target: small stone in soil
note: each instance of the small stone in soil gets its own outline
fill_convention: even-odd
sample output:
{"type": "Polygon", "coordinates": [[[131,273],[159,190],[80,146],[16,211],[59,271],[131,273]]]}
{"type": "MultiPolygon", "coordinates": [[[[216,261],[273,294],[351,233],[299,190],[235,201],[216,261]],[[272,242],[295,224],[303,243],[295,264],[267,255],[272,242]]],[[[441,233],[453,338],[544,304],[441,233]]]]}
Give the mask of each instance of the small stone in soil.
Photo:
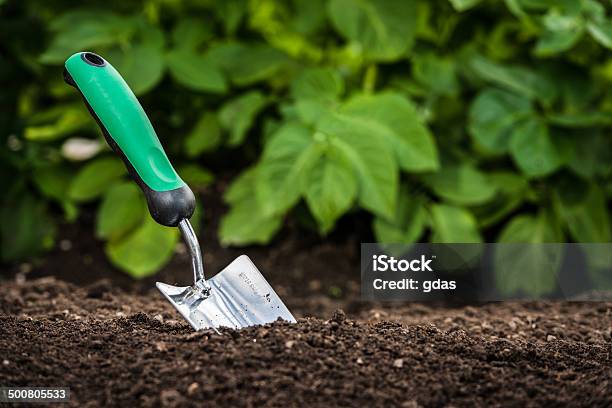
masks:
{"type": "Polygon", "coordinates": [[[87,297],[89,298],[98,299],[102,298],[104,294],[112,290],[112,286],[109,280],[104,279],[98,281],[87,287],[87,297]]]}
{"type": "Polygon", "coordinates": [[[72,249],[72,243],[70,240],[64,239],[65,240],[61,240],[59,244],[59,248],[63,251],[68,251],[72,249]]]}
{"type": "Polygon", "coordinates": [[[341,309],[336,309],[332,317],[332,321],[339,323],[341,323],[345,321],[346,320],[346,316],[345,312],[341,309]]]}
{"type": "Polygon", "coordinates": [[[309,282],[309,289],[313,291],[318,291],[320,290],[322,286],[320,281],[318,280],[313,280],[309,282]]]}
{"type": "Polygon", "coordinates": [[[403,366],[403,359],[395,359],[393,363],[393,366],[397,368],[402,368],[403,366]]]}
{"type": "Polygon", "coordinates": [[[206,333],[203,331],[196,331],[192,333],[191,332],[188,336],[187,334],[187,339],[191,340],[201,338],[206,336],[206,333]]]}
{"type": "Polygon", "coordinates": [[[161,405],[165,407],[171,407],[176,406],[178,405],[180,400],[181,400],[181,396],[179,392],[177,390],[173,389],[168,389],[170,390],[165,390],[161,391],[160,395],[161,405]]]}
{"type": "Polygon", "coordinates": [[[188,386],[187,391],[188,395],[192,395],[198,390],[199,386],[200,385],[196,382],[193,382],[188,386]]]}

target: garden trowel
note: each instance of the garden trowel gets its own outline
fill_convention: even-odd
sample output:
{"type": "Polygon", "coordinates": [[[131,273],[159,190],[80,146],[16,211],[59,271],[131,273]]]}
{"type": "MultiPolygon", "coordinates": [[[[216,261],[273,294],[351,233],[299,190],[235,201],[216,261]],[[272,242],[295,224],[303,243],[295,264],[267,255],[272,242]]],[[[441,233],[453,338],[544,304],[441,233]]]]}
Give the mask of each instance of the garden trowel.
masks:
{"type": "Polygon", "coordinates": [[[194,274],[194,285],[180,287],[158,282],[157,287],[167,299],[195,329],[227,327],[237,328],[268,323],[280,319],[291,322],[296,321],[282,301],[248,257],[244,255],[237,258],[218,274],[209,280],[205,279],[199,243],[189,221],[195,206],[195,197],[191,190],[179,176],[170,163],[145,112],[127,84],[116,70],[100,56],[90,52],[82,52],[73,55],[65,62],[64,77],[67,83],[78,89],[90,112],[101,128],[108,144],[123,160],[129,173],[145,194],[151,216],[160,224],[171,227],[179,227],[191,255],[194,274]]]}

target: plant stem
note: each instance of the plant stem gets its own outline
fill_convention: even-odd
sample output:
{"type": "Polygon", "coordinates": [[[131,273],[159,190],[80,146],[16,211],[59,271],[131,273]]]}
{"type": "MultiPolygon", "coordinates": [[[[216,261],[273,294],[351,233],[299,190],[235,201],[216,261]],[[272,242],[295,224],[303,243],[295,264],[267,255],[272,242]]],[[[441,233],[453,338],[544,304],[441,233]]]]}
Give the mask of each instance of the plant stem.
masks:
{"type": "Polygon", "coordinates": [[[377,79],[378,69],[376,64],[372,64],[367,67],[364,75],[363,84],[363,91],[368,94],[372,93],[375,89],[377,79]]]}

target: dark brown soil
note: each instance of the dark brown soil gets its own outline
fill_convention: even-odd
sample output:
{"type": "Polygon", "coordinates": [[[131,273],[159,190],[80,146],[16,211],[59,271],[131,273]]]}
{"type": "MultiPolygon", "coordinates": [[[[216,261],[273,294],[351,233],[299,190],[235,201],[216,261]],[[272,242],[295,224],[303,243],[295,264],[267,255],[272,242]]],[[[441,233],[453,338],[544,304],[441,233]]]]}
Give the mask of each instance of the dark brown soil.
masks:
{"type": "Polygon", "coordinates": [[[0,283],[0,386],[70,386],[73,406],[404,406],[555,406],[612,407],[612,303],[504,303],[456,307],[446,305],[396,304],[378,305],[359,301],[359,240],[367,241],[368,220],[363,217],[346,217],[334,235],[324,238],[296,227],[294,216],[271,246],[240,249],[223,248],[216,239],[217,221],[225,208],[219,199],[226,185],[221,181],[201,192],[205,213],[201,237],[208,276],[215,274],[242,252],[248,253],[299,321],[295,326],[283,323],[218,334],[208,331],[195,333],[152,287],[155,280],[186,285],[192,278],[188,255],[180,251],[157,276],[135,282],[109,264],[104,255],[102,243],[93,239],[93,213],[84,211],[78,224],[62,226],[58,247],[45,259],[2,268],[0,283]]]}
{"type": "Polygon", "coordinates": [[[209,331],[193,332],[157,293],[132,294],[115,289],[107,280],[81,288],[50,278],[22,283],[2,282],[0,293],[0,383],[5,386],[70,386],[73,406],[402,406],[558,406],[609,407],[612,403],[612,303],[497,303],[479,307],[433,308],[417,304],[375,309],[364,307],[355,313],[331,312],[329,303],[320,305],[321,317],[301,318],[312,313],[312,306],[286,299],[300,321],[295,325],[281,323],[236,331],[224,330],[220,335],[209,331]]]}

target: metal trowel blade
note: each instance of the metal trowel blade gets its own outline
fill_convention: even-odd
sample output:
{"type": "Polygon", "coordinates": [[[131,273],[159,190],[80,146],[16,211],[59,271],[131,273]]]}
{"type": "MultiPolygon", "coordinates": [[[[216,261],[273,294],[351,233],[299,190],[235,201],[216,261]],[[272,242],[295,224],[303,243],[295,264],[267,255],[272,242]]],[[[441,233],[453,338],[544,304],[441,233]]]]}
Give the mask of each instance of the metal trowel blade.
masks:
{"type": "Polygon", "coordinates": [[[246,254],[237,258],[218,274],[207,281],[211,288],[209,294],[205,294],[195,286],[179,287],[159,282],[155,284],[166,298],[192,326],[196,330],[211,328],[229,327],[237,329],[250,326],[266,324],[280,319],[290,322],[297,322],[293,316],[276,293],[246,254]]]}

